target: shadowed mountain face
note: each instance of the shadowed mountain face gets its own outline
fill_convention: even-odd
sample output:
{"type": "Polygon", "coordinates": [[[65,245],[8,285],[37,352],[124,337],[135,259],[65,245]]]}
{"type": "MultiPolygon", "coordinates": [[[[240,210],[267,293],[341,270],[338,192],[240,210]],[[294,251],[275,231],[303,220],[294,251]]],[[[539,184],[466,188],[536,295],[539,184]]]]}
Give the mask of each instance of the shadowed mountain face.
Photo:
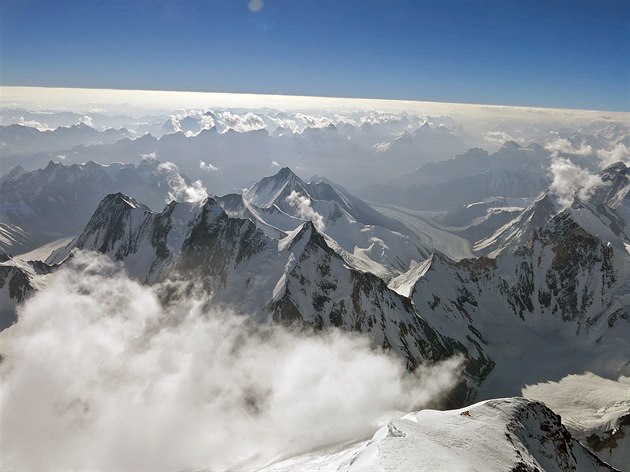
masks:
{"type": "Polygon", "coordinates": [[[0,249],[12,254],[24,253],[49,242],[76,234],[87,222],[102,198],[113,191],[122,191],[135,196],[154,208],[161,208],[173,192],[174,181],[189,186],[189,180],[170,167],[165,167],[155,160],[145,159],[139,165],[121,164],[100,165],[94,162],[68,166],[51,162],[45,168],[30,172],[15,168],[0,180],[0,249]]]}

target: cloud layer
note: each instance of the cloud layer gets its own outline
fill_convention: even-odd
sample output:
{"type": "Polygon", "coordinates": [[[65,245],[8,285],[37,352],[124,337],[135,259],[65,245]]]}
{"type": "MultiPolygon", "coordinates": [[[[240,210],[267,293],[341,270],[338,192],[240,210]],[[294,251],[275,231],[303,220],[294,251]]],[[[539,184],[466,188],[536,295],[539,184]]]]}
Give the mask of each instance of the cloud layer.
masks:
{"type": "Polygon", "coordinates": [[[332,442],[368,436],[394,411],[416,409],[436,399],[455,382],[460,362],[456,359],[408,374],[399,360],[379,350],[373,350],[365,338],[337,331],[319,333],[291,331],[280,327],[253,325],[246,317],[214,309],[205,297],[189,297],[166,309],[159,303],[156,290],[136,284],[101,256],[78,255],[70,267],[59,272],[46,288],[29,300],[21,309],[18,323],[0,334],[3,358],[0,368],[0,444],[3,470],[99,469],[116,470],[252,469],[278,457],[332,442]]]}

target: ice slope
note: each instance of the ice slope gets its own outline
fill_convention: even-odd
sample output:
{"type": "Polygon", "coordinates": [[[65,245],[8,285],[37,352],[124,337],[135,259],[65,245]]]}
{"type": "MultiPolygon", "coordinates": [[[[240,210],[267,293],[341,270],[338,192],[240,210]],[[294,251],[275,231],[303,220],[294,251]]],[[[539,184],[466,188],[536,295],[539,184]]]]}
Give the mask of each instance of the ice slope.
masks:
{"type": "Polygon", "coordinates": [[[262,469],[266,472],[303,470],[322,471],[431,471],[440,470],[489,472],[494,471],[603,471],[614,470],[585,449],[567,430],[561,423],[560,418],[542,403],[519,398],[504,398],[482,402],[463,409],[448,411],[423,410],[392,420],[385,426],[377,431],[371,439],[350,445],[335,446],[282,461],[262,469]]]}

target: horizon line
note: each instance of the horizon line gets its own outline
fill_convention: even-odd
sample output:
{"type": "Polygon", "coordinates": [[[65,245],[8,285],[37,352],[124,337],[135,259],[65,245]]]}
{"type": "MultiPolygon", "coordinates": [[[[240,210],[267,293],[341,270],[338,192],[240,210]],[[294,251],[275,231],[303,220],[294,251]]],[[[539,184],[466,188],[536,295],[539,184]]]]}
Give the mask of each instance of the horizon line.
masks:
{"type": "MultiPolygon", "coordinates": [[[[570,111],[624,114],[630,119],[630,110],[591,109],[587,108],[566,108],[546,106],[517,105],[490,103],[454,102],[399,98],[389,98],[326,96],[270,93],[201,91],[189,90],[132,89],[120,88],[50,86],[38,85],[10,85],[0,84],[0,89],[41,89],[64,90],[98,91],[155,93],[217,95],[281,98],[312,99],[358,101],[395,102],[440,105],[456,105],[468,107],[475,107],[506,108],[528,110],[559,111],[570,111]]],[[[0,93],[0,107],[4,98],[0,93]]]]}

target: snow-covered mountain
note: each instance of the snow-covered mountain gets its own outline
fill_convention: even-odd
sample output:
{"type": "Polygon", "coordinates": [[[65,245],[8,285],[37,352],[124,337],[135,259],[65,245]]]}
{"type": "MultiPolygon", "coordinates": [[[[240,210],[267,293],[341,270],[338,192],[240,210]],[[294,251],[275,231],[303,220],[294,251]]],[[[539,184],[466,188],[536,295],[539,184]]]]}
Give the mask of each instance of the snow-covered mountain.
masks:
{"type": "Polygon", "coordinates": [[[543,226],[558,212],[558,207],[547,191],[538,197],[526,208],[517,216],[496,230],[491,236],[481,239],[475,243],[474,248],[475,252],[487,255],[490,257],[495,257],[503,251],[520,246],[530,238],[534,231],[543,226]]]}
{"type": "Polygon", "coordinates": [[[534,383],[586,370],[608,376],[628,375],[630,348],[621,340],[630,338],[630,326],[628,313],[630,288],[630,256],[623,240],[617,238],[594,213],[593,207],[582,205],[567,209],[556,215],[543,227],[534,231],[526,243],[495,258],[464,259],[457,263],[437,254],[426,262],[390,282],[389,286],[412,300],[418,312],[438,332],[445,333],[467,346],[471,352],[476,348],[497,364],[482,386],[482,394],[515,395],[525,383],[534,383]]]}
{"type": "MultiPolygon", "coordinates": [[[[119,193],[107,196],[101,203],[82,233],[66,246],[55,251],[47,260],[48,264],[61,263],[76,250],[97,251],[123,263],[129,273],[142,282],[155,283],[177,275],[192,285],[201,284],[207,293],[213,293],[213,303],[239,307],[240,311],[262,320],[271,318],[284,323],[304,323],[317,328],[334,326],[370,335],[375,344],[390,348],[404,359],[411,368],[426,360],[438,360],[460,352],[466,354],[464,346],[435,332],[414,310],[409,300],[388,288],[382,279],[368,272],[361,272],[351,267],[327,244],[327,240],[309,220],[281,239],[270,238],[250,220],[230,217],[213,198],[201,203],[185,203],[171,202],[161,213],[153,212],[132,198],[119,193]]],[[[487,369],[486,360],[482,358],[467,367],[472,386],[480,380],[479,375],[487,369]]]]}
{"type": "Polygon", "coordinates": [[[0,249],[10,254],[19,254],[63,237],[75,235],[86,223],[102,198],[110,192],[123,191],[135,196],[155,208],[162,208],[170,193],[177,193],[173,185],[188,186],[191,182],[171,166],[166,166],[153,159],[144,159],[137,165],[119,163],[106,165],[91,162],[67,166],[63,164],[50,162],[45,168],[26,173],[20,166],[15,168],[0,179],[0,249]]]}
{"type": "Polygon", "coordinates": [[[430,252],[416,236],[403,224],[378,212],[340,187],[324,178],[316,177],[306,183],[288,168],[283,168],[275,175],[264,178],[246,190],[240,203],[236,197],[217,198],[229,215],[249,218],[272,236],[279,230],[286,233],[293,231],[305,221],[310,220],[328,238],[328,244],[341,254],[348,263],[360,269],[372,272],[387,280],[409,269],[412,263],[426,258],[430,252]]]}
{"type": "Polygon", "coordinates": [[[535,144],[523,147],[514,142],[507,142],[496,152],[491,154],[481,149],[472,149],[451,159],[423,165],[413,172],[393,180],[389,183],[373,185],[356,190],[357,195],[369,201],[403,206],[409,208],[422,210],[431,209],[449,209],[453,207],[497,197],[534,197],[549,186],[547,171],[550,152],[535,144]]]}
{"type": "Polygon", "coordinates": [[[45,285],[47,275],[56,270],[56,267],[52,267],[38,260],[33,260],[14,258],[0,250],[0,332],[8,327],[16,321],[16,309],[19,304],[23,302],[37,290],[41,289],[45,285]]]}
{"type": "Polygon", "coordinates": [[[555,413],[541,403],[520,398],[505,398],[486,401],[462,409],[449,411],[421,410],[390,421],[375,433],[371,440],[332,446],[278,462],[261,469],[266,472],[304,470],[370,471],[404,471],[466,470],[482,472],[493,471],[609,471],[615,470],[600,460],[572,437],[555,413]]]}
{"type": "Polygon", "coordinates": [[[628,346],[618,340],[630,337],[627,309],[629,289],[630,257],[623,242],[592,214],[594,207],[585,205],[564,210],[531,235],[524,244],[495,258],[464,259],[456,263],[437,253],[391,281],[388,288],[381,278],[354,268],[330,246],[331,238],[319,232],[310,220],[287,234],[275,239],[248,219],[231,217],[211,198],[202,203],[171,203],[160,213],[153,212],[129,197],[116,193],[105,198],[82,233],[65,247],[54,252],[46,263],[59,264],[75,250],[95,250],[123,263],[131,275],[144,282],[154,283],[178,273],[186,280],[200,281],[217,303],[232,304],[261,319],[272,318],[285,322],[304,321],[315,327],[337,326],[370,334],[377,344],[390,347],[412,366],[424,359],[438,359],[460,351],[468,358],[467,374],[486,394],[514,395],[524,385],[585,369],[609,375],[627,374],[628,346]],[[551,367],[540,363],[541,356],[555,359],[551,367]],[[572,352],[570,359],[558,359],[559,352],[572,352]],[[521,366],[516,374],[508,373],[516,362],[521,366]]]}

